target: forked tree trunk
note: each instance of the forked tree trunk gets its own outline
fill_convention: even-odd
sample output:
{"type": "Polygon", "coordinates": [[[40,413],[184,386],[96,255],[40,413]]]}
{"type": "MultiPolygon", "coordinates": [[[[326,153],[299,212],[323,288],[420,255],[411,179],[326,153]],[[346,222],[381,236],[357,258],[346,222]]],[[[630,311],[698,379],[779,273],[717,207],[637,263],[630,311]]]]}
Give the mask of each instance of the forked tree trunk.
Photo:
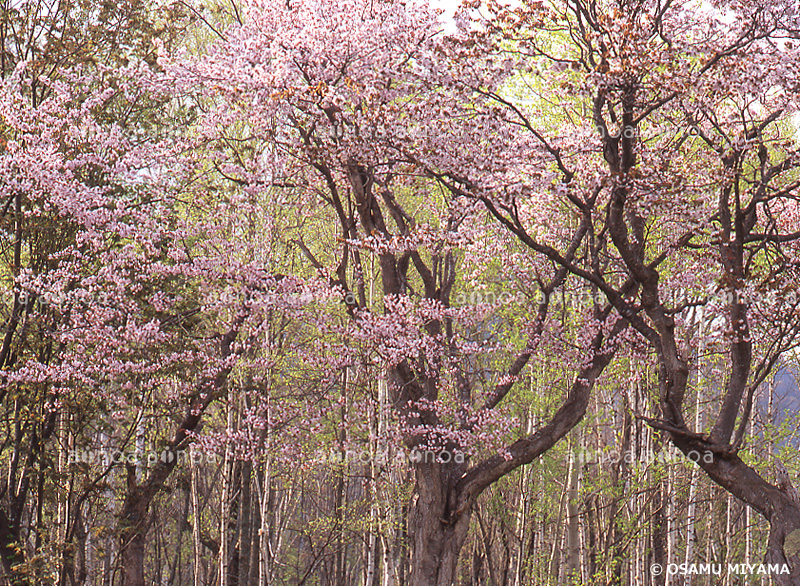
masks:
{"type": "MultiPolygon", "coordinates": [[[[601,328],[591,341],[592,359],[578,370],[576,378],[563,403],[548,423],[531,435],[515,442],[505,450],[477,463],[468,470],[463,462],[414,462],[416,496],[409,515],[409,531],[411,558],[410,586],[450,586],[454,583],[458,557],[468,532],[470,511],[481,493],[504,476],[542,455],[579,423],[586,411],[591,390],[597,377],[614,357],[615,349],[603,345],[629,326],[625,320],[617,320],[609,332],[601,328]]],[[[422,281],[425,298],[448,307],[455,276],[456,258],[449,252],[439,258],[445,268],[429,267],[418,253],[399,258],[392,251],[383,251],[378,255],[383,296],[403,295],[407,292],[407,272],[412,263],[422,281]]],[[[391,399],[400,417],[419,429],[429,428],[433,432],[440,423],[437,413],[415,405],[419,400],[438,401],[438,375],[431,375],[433,363],[418,369],[406,358],[390,369],[391,399]]],[[[401,233],[408,233],[407,215],[397,204],[388,188],[380,199],[376,193],[379,182],[369,168],[352,159],[344,167],[360,224],[365,234],[388,234],[385,211],[395,220],[401,233]]],[[[351,238],[358,237],[354,219],[341,204],[333,170],[321,162],[315,165],[331,191],[331,201],[340,219],[343,234],[351,238]]],[[[504,399],[533,354],[526,351],[517,356],[508,371],[508,381],[499,383],[487,397],[481,410],[488,413],[504,399]]],[[[561,259],[573,262],[588,232],[589,221],[584,218],[561,259]]],[[[462,404],[472,405],[471,386],[467,374],[456,369],[457,384],[462,404]]],[[[443,319],[433,319],[424,324],[428,335],[435,338],[443,336],[448,326],[443,319]]],[[[544,290],[548,295],[565,282],[567,269],[559,269],[544,290]]],[[[535,329],[543,330],[549,307],[546,300],[539,304],[535,329]]],[[[598,323],[604,322],[612,313],[610,306],[597,311],[598,323]]],[[[340,286],[345,285],[346,264],[342,262],[337,272],[340,286]]],[[[488,200],[483,200],[493,215],[498,213],[488,200]]],[[[367,304],[363,289],[359,296],[361,305],[367,304]]],[[[419,436],[415,432],[406,442],[413,444],[419,436]]],[[[320,264],[306,251],[312,264],[320,264]]]]}

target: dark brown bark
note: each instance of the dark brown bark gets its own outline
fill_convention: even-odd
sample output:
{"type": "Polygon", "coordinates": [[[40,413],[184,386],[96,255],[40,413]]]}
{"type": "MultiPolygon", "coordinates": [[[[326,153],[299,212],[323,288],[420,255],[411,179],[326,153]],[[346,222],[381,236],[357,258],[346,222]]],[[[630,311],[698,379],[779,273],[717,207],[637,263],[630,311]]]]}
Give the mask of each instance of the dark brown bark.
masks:
{"type": "Polygon", "coordinates": [[[253,549],[251,540],[252,536],[251,493],[252,469],[252,462],[245,461],[241,463],[240,486],[240,502],[238,518],[238,568],[236,580],[236,585],[249,586],[250,567],[253,562],[251,558],[253,549]]]}
{"type": "Polygon", "coordinates": [[[467,535],[470,516],[467,510],[454,515],[451,511],[452,503],[457,500],[452,474],[453,466],[436,462],[429,462],[416,465],[416,494],[409,517],[409,536],[411,544],[411,569],[409,586],[450,586],[454,583],[458,557],[467,535]]]}
{"type": "MultiPolygon", "coordinates": [[[[717,219],[720,225],[720,256],[729,295],[728,316],[731,332],[729,348],[728,382],[712,432],[707,437],[689,429],[685,421],[683,403],[687,388],[689,368],[688,360],[679,349],[674,318],[662,299],[659,285],[660,273],[644,259],[644,221],[636,208],[628,204],[626,187],[622,184],[614,188],[608,210],[608,232],[630,276],[641,289],[641,306],[649,322],[632,319],[633,325],[651,345],[657,356],[663,420],[651,422],[655,427],[665,430],[673,444],[692,460],[696,461],[712,480],[758,511],[770,522],[771,530],[766,559],[775,563],[788,563],[791,567],[791,576],[779,574],[772,576],[779,585],[797,584],[800,570],[796,556],[788,560],[783,547],[786,537],[799,526],[800,509],[787,493],[770,484],[741,460],[730,443],[748,386],[753,359],[748,322],[748,307],[739,297],[739,289],[744,287],[745,244],[753,225],[739,205],[738,190],[725,185],[720,191],[717,219]],[[737,196],[731,205],[732,191],[737,196]]],[[[628,174],[635,164],[632,141],[637,134],[632,126],[618,139],[603,138],[611,173],[628,174]]],[[[623,94],[621,101],[624,129],[630,124],[636,87],[632,84],[623,94]]],[[[733,175],[737,173],[741,152],[723,155],[723,163],[733,175]]],[[[595,119],[599,127],[604,124],[601,113],[606,97],[601,90],[595,103],[595,119]]],[[[631,310],[618,297],[609,296],[622,314],[631,310]]],[[[744,426],[750,413],[747,406],[740,425],[744,426]]]]}
{"type": "MultiPolygon", "coordinates": [[[[466,537],[469,526],[470,513],[478,496],[496,481],[517,468],[530,462],[549,449],[579,423],[586,411],[594,381],[610,362],[613,354],[599,352],[604,337],[598,335],[595,341],[596,358],[576,378],[565,402],[548,423],[532,435],[509,446],[506,456],[497,455],[480,462],[467,471],[464,464],[433,462],[420,462],[415,465],[417,493],[408,522],[412,548],[412,558],[410,586],[450,586],[455,578],[458,555],[466,537]]],[[[625,327],[620,321],[617,332],[625,327]]]]}
{"type": "MultiPolygon", "coordinates": [[[[614,357],[613,345],[604,345],[628,326],[626,320],[619,320],[611,333],[597,335],[592,342],[593,359],[579,371],[562,405],[547,424],[507,448],[504,452],[470,466],[465,459],[456,462],[456,456],[462,456],[457,445],[447,446],[440,452],[421,452],[414,466],[416,492],[409,516],[408,527],[411,554],[409,586],[449,586],[454,582],[459,553],[467,537],[471,511],[479,495],[499,479],[543,454],[579,423],[584,416],[595,380],[614,357]]],[[[401,208],[386,185],[381,183],[372,169],[352,160],[343,165],[348,185],[339,188],[328,162],[318,160],[313,163],[328,188],[327,200],[339,218],[343,238],[358,238],[357,226],[365,234],[392,237],[384,217],[391,217],[402,235],[413,221],[401,208]],[[380,202],[389,210],[385,215],[380,202]]],[[[408,272],[412,266],[423,285],[422,297],[448,305],[451,288],[455,280],[455,262],[451,255],[443,257],[432,254],[430,265],[417,253],[400,255],[385,252],[378,255],[383,296],[405,294],[408,290],[408,272]]],[[[438,400],[438,373],[441,367],[422,356],[417,361],[403,360],[389,371],[391,399],[400,417],[416,428],[434,428],[439,425],[438,414],[415,404],[421,399],[438,400]]],[[[549,284],[542,284],[547,296],[564,283],[589,231],[590,219],[587,214],[582,220],[564,254],[552,251],[564,264],[556,270],[549,284]]],[[[451,323],[434,319],[425,323],[429,336],[452,335],[451,323]]],[[[462,403],[471,403],[471,381],[462,371],[455,376],[462,403]]],[[[499,384],[482,408],[494,409],[510,391],[512,384],[499,384]]],[[[439,181],[456,196],[473,196],[457,186],[463,183],[451,180],[428,169],[428,173],[439,181]]],[[[343,291],[350,291],[346,277],[350,251],[345,245],[343,257],[336,272],[343,291]]],[[[532,352],[522,352],[509,367],[510,379],[519,375],[532,357],[532,352]]],[[[537,326],[532,329],[540,332],[547,315],[548,305],[547,300],[538,307],[537,326]]],[[[417,433],[406,438],[407,448],[412,449],[425,441],[417,433]]],[[[307,130],[298,128],[312,158],[316,156],[307,130]]],[[[597,307],[596,316],[600,324],[610,315],[611,307],[597,307]]],[[[520,227],[503,218],[487,199],[482,198],[492,214],[513,227],[520,227]]],[[[320,264],[306,248],[305,253],[315,267],[320,268],[320,264]]],[[[355,318],[354,307],[346,301],[349,314],[355,318]]],[[[525,232],[520,229],[517,233],[526,244],[525,232]]]]}

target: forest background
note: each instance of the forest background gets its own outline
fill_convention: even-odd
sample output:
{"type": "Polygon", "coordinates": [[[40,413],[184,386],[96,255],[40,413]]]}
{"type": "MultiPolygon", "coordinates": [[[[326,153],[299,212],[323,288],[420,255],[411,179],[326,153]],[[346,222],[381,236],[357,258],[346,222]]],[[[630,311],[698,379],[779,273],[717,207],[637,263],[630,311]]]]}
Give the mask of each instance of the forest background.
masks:
{"type": "Polygon", "coordinates": [[[4,0],[0,25],[0,549],[4,585],[191,586],[713,585],[800,584],[800,501],[797,490],[800,227],[797,112],[800,95],[800,9],[794,0],[639,0],[469,1],[443,15],[422,2],[373,0],[179,1],[4,0]]]}

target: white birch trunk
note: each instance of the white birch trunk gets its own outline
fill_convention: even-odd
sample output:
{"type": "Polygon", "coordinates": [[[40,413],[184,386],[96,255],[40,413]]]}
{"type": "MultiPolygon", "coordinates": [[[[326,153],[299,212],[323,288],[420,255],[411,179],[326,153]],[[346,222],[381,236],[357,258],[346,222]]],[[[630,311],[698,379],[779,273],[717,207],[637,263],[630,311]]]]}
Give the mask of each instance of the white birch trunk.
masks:
{"type": "MultiPolygon", "coordinates": [[[[701,417],[701,410],[705,380],[703,375],[702,358],[705,350],[704,345],[704,316],[702,308],[697,308],[695,318],[697,322],[698,340],[696,384],[696,395],[694,428],[696,432],[701,433],[703,424],[701,417]]],[[[694,563],[694,550],[696,539],[696,504],[699,478],[696,464],[691,464],[689,495],[687,515],[687,532],[685,558],[685,564],[694,563]]],[[[686,586],[692,586],[693,574],[688,574],[685,582],[686,586]]]]}
{"type": "MultiPolygon", "coordinates": [[[[233,480],[233,463],[234,456],[229,437],[226,444],[223,466],[222,487],[220,502],[219,572],[219,586],[229,586],[229,572],[230,546],[229,531],[231,508],[231,487],[233,480]]],[[[234,409],[233,401],[229,399],[227,407],[227,429],[230,435],[234,429],[234,409]]]]}
{"type": "MultiPolygon", "coordinates": [[[[192,504],[193,520],[192,525],[193,551],[194,557],[193,562],[194,586],[203,586],[201,578],[202,570],[201,560],[202,556],[202,547],[201,542],[200,523],[199,472],[198,473],[199,464],[193,452],[191,456],[191,486],[192,504]]],[[[191,447],[192,453],[195,448],[191,447]]]]}
{"type": "MultiPolygon", "coordinates": [[[[674,475],[675,477],[674,468],[671,464],[668,471],[666,491],[669,496],[667,502],[666,508],[667,534],[667,567],[674,562],[675,556],[675,532],[674,511],[675,507],[674,496],[674,475]]],[[[666,572],[665,586],[670,586],[674,583],[672,573],[666,572]]],[[[665,447],[668,453],[672,452],[672,447],[665,447]]]]}
{"type": "Polygon", "coordinates": [[[578,495],[578,458],[572,457],[570,464],[570,468],[568,479],[567,504],[566,502],[567,518],[566,546],[567,551],[566,568],[567,582],[579,575],[580,567],[579,517],[577,501],[578,495]]]}
{"type": "Polygon", "coordinates": [[[260,516],[261,524],[259,530],[259,586],[271,586],[271,569],[269,533],[269,489],[271,482],[271,459],[269,456],[265,465],[264,478],[262,483],[257,483],[258,487],[260,516]]]}
{"type": "MultiPolygon", "coordinates": [[[[531,479],[533,471],[531,466],[526,466],[521,471],[521,479],[517,512],[515,522],[515,531],[518,538],[514,552],[514,558],[512,561],[512,572],[514,586],[522,586],[523,560],[525,553],[526,537],[528,530],[528,519],[530,512],[529,501],[527,497],[530,487],[531,479]]],[[[526,437],[532,434],[534,426],[534,416],[532,407],[529,407],[526,425],[526,437]]],[[[531,386],[533,386],[533,374],[531,374],[531,386]]]]}

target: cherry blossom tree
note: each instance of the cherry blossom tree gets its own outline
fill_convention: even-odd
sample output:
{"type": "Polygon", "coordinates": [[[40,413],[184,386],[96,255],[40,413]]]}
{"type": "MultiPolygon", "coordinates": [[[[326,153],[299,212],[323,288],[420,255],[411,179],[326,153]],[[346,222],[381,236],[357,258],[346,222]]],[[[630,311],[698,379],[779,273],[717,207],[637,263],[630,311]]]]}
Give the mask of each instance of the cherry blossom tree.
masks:
{"type": "MultiPolygon", "coordinates": [[[[497,349],[506,357],[506,365],[482,383],[474,369],[474,356],[492,349],[468,334],[489,308],[457,307],[453,293],[465,285],[457,250],[480,238],[500,238],[495,253],[510,254],[517,245],[496,225],[480,229],[486,217],[469,189],[458,189],[472,168],[479,174],[468,181],[488,181],[485,193],[502,192],[510,203],[527,194],[531,186],[519,176],[546,158],[536,138],[523,135],[469,86],[470,66],[459,45],[440,40],[440,24],[426,6],[409,3],[357,2],[247,3],[242,19],[201,56],[171,56],[161,62],[177,88],[207,105],[200,123],[202,136],[216,147],[215,169],[233,182],[279,193],[282,202],[303,217],[317,217],[337,227],[328,242],[309,242],[321,233],[301,233],[295,243],[300,254],[339,294],[350,318],[347,335],[350,346],[365,344],[369,355],[385,370],[404,445],[420,457],[413,458],[415,493],[409,520],[412,584],[452,584],[475,500],[490,484],[547,451],[583,418],[594,382],[615,354],[615,341],[627,327],[607,302],[592,303],[576,317],[580,332],[570,353],[555,330],[560,325],[549,313],[549,294],[566,284],[570,270],[534,253],[518,252],[520,283],[527,296],[521,342],[513,343],[510,331],[497,349]],[[531,358],[549,335],[575,368],[551,421],[522,439],[476,454],[470,447],[485,440],[480,423],[498,409],[531,358]],[[374,303],[367,289],[374,274],[383,293],[374,303]]],[[[590,223],[555,209],[541,211],[526,205],[528,214],[550,214],[573,226],[548,234],[549,242],[567,262],[583,262],[590,223]]],[[[511,73],[510,62],[480,68],[486,91],[499,91],[511,73]]],[[[357,370],[355,359],[340,366],[357,370]]],[[[477,43],[476,54],[488,47],[477,43]]]]}
{"type": "Polygon", "coordinates": [[[65,525],[55,542],[62,585],[72,578],[74,539],[84,530],[81,518],[84,503],[102,493],[102,486],[122,475],[116,530],[125,585],[144,585],[144,549],[155,499],[179,464],[206,412],[240,385],[245,372],[251,380],[269,364],[269,313],[280,310],[307,313],[295,300],[305,296],[324,301],[327,289],[317,294],[312,278],[300,283],[271,270],[270,226],[259,221],[261,238],[240,239],[244,218],[255,217],[253,197],[244,192],[227,192],[200,180],[203,164],[185,137],[153,138],[146,127],[108,122],[109,113],[147,100],[169,109],[176,120],[190,116],[159,83],[146,63],[139,62],[116,74],[116,85],[104,88],[95,76],[80,70],[62,73],[62,81],[47,81],[49,96],[34,108],[27,102],[23,66],[4,83],[0,109],[5,124],[2,172],[9,212],[17,231],[12,279],[13,308],[6,324],[7,340],[3,347],[2,395],[14,397],[19,423],[31,430],[28,443],[18,438],[6,487],[10,506],[0,510],[0,536],[5,573],[14,584],[43,583],[40,574],[44,488],[68,473],[60,465],[66,446],[91,454],[131,454],[97,468],[94,460],[73,462],[68,477],[73,488],[63,504],[65,525]],[[151,440],[147,458],[135,441],[142,427],[150,425],[162,436],[151,440]],[[32,539],[25,516],[33,514],[37,535],[33,559],[27,559],[25,543],[32,539]],[[30,502],[31,485],[38,485],[35,507],[30,502]]]}
{"type": "MultiPolygon", "coordinates": [[[[688,456],[695,457],[709,477],[763,514],[773,525],[767,560],[791,567],[790,584],[800,571],[795,549],[782,547],[796,538],[798,508],[783,483],[772,484],[738,457],[755,393],[780,356],[796,346],[798,329],[791,284],[797,261],[796,148],[789,121],[797,106],[797,8],[791,2],[717,2],[699,7],[686,2],[530,2],[511,8],[492,2],[469,2],[456,17],[458,32],[446,37],[425,7],[410,3],[249,3],[243,21],[204,55],[167,64],[176,79],[223,106],[211,109],[204,124],[213,139],[224,142],[233,124],[259,156],[244,162],[234,147],[223,159],[237,179],[287,189],[287,205],[321,206],[333,212],[340,234],[335,258],[319,259],[302,245],[309,262],[343,291],[350,315],[378,341],[404,339],[386,360],[394,405],[406,423],[405,443],[412,447],[442,436],[445,450],[463,450],[462,439],[444,430],[434,403],[445,395],[445,372],[454,373],[454,392],[465,413],[478,401],[470,374],[457,359],[459,314],[450,305],[459,262],[437,243],[471,236],[469,220],[485,212],[522,244],[529,283],[538,285],[545,298],[530,314],[525,345],[485,397],[480,412],[501,404],[547,329],[549,298],[577,279],[599,296],[574,326],[581,355],[563,405],[546,425],[485,459],[415,464],[416,496],[410,519],[413,584],[451,584],[474,499],[493,482],[547,450],[582,418],[593,383],[613,357],[621,334],[646,344],[657,367],[660,416],[649,421],[688,456]],[[712,328],[707,342],[729,365],[710,430],[691,429],[684,412],[692,330],[686,312],[701,305],[712,328]],[[384,297],[382,318],[365,306],[363,258],[376,254],[384,297]],[[447,192],[447,208],[429,233],[413,199],[438,188],[447,192]],[[427,308],[421,344],[399,336],[410,308],[421,302],[427,308]]],[[[470,418],[462,416],[458,429],[470,430],[470,418]]]]}
{"type": "Polygon", "coordinates": [[[474,59],[469,70],[481,72],[463,83],[502,111],[497,117],[526,131],[538,141],[555,175],[550,191],[587,224],[590,262],[582,266],[542,239],[537,225],[520,213],[526,199],[501,197],[485,178],[464,173],[463,166],[446,171],[431,164],[431,171],[449,178],[452,191],[482,200],[493,216],[525,244],[599,290],[650,348],[657,367],[660,415],[648,422],[701,467],[710,478],[763,515],[772,525],[766,560],[782,570],[774,576],[779,584],[793,584],[800,574],[796,543],[799,528],[796,492],[778,463],[776,477],[747,465],[740,456],[756,392],[780,358],[797,347],[799,321],[794,283],[798,264],[797,143],[792,118],[798,107],[798,9],[794,3],[720,2],[697,6],[682,2],[568,2],[550,5],[535,2],[513,9],[487,3],[480,28],[465,32],[453,55],[463,63],[491,29],[498,43],[479,60],[488,65],[510,58],[513,71],[528,66],[529,73],[520,75],[517,94],[492,90],[474,59]],[[692,429],[685,405],[694,334],[692,308],[702,308],[706,326],[703,343],[723,360],[724,374],[706,429],[692,429]],[[524,103],[525,87],[536,89],[536,99],[524,103]],[[550,128],[541,121],[557,119],[550,128]]]}

